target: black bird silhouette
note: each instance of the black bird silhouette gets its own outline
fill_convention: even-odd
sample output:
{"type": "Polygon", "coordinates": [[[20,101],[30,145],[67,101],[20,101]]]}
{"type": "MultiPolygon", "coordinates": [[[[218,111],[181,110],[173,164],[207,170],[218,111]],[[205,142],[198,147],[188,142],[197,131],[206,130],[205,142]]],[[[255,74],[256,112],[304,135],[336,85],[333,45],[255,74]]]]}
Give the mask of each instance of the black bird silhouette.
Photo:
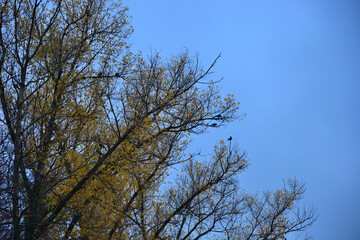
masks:
{"type": "Polygon", "coordinates": [[[228,139],[230,142],[232,140],[232,136],[231,135],[228,139]]]}
{"type": "Polygon", "coordinates": [[[218,124],[214,123],[209,126],[213,127],[216,127],[217,125],[218,124]]]}
{"type": "Polygon", "coordinates": [[[116,72],[118,73],[115,73],[115,77],[120,77],[120,73],[116,72]]]}
{"type": "Polygon", "coordinates": [[[216,119],[221,119],[223,117],[219,114],[213,117],[216,119]]]}

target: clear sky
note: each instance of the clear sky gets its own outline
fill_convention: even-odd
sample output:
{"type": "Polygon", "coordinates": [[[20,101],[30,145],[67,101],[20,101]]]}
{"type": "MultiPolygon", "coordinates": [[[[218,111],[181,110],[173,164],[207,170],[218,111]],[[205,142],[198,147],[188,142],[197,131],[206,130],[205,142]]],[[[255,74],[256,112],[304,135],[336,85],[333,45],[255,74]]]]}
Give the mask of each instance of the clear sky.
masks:
{"type": "Polygon", "coordinates": [[[317,240],[360,240],[359,228],[360,224],[360,24],[360,1],[350,0],[285,0],[281,1],[233,0],[214,1],[206,0],[127,0],[123,2],[129,7],[135,32],[130,39],[134,49],[149,53],[151,48],[158,50],[164,58],[182,51],[185,46],[192,53],[199,53],[202,64],[207,67],[221,51],[223,55],[215,68],[214,79],[225,78],[220,84],[224,93],[233,93],[241,103],[240,112],[248,114],[244,120],[231,123],[226,129],[213,129],[205,137],[197,138],[194,144],[206,151],[220,139],[226,139],[231,135],[236,143],[247,151],[251,165],[247,172],[240,176],[240,182],[245,189],[253,192],[267,190],[272,190],[282,186],[283,179],[295,176],[306,183],[307,191],[303,202],[318,207],[319,219],[308,232],[317,240]]]}

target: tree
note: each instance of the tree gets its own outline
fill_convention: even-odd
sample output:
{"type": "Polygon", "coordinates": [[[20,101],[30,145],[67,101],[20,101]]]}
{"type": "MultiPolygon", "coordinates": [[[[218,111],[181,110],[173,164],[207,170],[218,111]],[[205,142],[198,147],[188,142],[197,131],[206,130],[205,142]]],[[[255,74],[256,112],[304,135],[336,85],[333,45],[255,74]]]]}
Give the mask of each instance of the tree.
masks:
{"type": "Polygon", "coordinates": [[[201,69],[197,59],[184,52],[169,59],[162,59],[157,53],[145,60],[141,54],[132,54],[125,40],[133,30],[128,22],[127,9],[114,1],[100,0],[3,0],[0,4],[0,142],[0,193],[0,230],[2,239],[196,239],[203,237],[233,239],[278,239],[293,231],[302,231],[312,224],[316,218],[314,209],[298,210],[296,203],[303,197],[304,185],[293,179],[282,189],[261,197],[244,193],[238,189],[237,176],[248,166],[245,153],[223,141],[219,142],[209,159],[202,159],[196,153],[190,154],[186,151],[191,135],[204,133],[209,127],[220,127],[237,118],[238,104],[231,94],[222,99],[215,83],[207,78],[218,57],[208,69],[201,69]]]}

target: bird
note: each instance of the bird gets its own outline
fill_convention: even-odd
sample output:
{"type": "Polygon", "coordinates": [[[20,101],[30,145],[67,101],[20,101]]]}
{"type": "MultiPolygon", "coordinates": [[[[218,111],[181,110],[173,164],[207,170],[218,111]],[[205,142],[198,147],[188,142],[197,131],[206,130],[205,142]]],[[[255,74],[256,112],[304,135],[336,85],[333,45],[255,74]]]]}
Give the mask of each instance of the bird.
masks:
{"type": "Polygon", "coordinates": [[[214,123],[209,126],[213,127],[216,127],[217,125],[217,123],[214,123]]]}
{"type": "Polygon", "coordinates": [[[219,114],[213,117],[216,119],[221,119],[223,117],[219,114]]]}
{"type": "Polygon", "coordinates": [[[232,140],[232,136],[231,135],[228,139],[228,141],[231,141],[232,140]]]}
{"type": "Polygon", "coordinates": [[[120,77],[120,73],[116,72],[118,73],[115,73],[115,77],[120,77]]]}

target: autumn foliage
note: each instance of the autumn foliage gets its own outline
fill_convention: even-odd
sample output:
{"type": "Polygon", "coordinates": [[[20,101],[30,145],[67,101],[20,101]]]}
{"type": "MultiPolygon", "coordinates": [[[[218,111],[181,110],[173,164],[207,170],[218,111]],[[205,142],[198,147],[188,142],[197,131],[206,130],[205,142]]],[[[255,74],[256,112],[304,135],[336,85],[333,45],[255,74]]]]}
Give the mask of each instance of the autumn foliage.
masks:
{"type": "Polygon", "coordinates": [[[202,237],[210,239],[280,239],[290,232],[303,230],[315,220],[313,209],[298,210],[297,204],[304,192],[304,186],[294,179],[280,190],[261,196],[246,194],[238,186],[238,175],[247,168],[246,154],[227,141],[219,141],[211,156],[203,158],[186,150],[192,135],[204,133],[209,127],[220,127],[241,116],[237,115],[238,104],[232,95],[221,97],[217,87],[209,78],[209,72],[217,60],[208,69],[203,69],[196,58],[191,56],[185,51],[169,59],[163,59],[157,53],[148,58],[132,53],[126,41],[132,31],[126,9],[120,2],[101,0],[2,0],[0,4],[0,185],[0,239],[198,239],[202,237]]]}

